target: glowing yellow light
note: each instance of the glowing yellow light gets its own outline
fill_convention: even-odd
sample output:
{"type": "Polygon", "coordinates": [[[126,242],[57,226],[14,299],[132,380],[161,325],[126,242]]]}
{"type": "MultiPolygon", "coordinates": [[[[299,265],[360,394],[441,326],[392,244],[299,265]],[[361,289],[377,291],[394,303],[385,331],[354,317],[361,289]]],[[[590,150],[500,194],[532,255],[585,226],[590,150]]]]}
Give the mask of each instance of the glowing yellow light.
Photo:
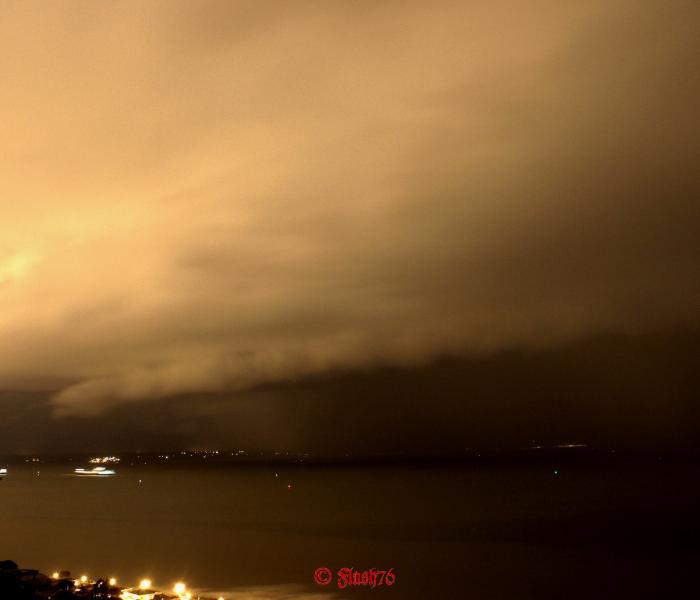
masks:
{"type": "Polygon", "coordinates": [[[148,589],[150,588],[152,583],[150,579],[144,579],[140,581],[139,586],[140,589],[148,589]]]}
{"type": "Polygon", "coordinates": [[[175,584],[174,588],[173,588],[175,593],[181,595],[185,593],[186,589],[185,583],[179,582],[175,584]]]}
{"type": "Polygon", "coordinates": [[[110,586],[115,586],[117,582],[117,579],[113,577],[111,578],[110,578],[108,583],[109,583],[110,586]]]}
{"type": "Polygon", "coordinates": [[[4,257],[0,264],[0,283],[24,278],[33,266],[39,259],[38,255],[28,252],[21,252],[8,258],[4,257]]]}
{"type": "Polygon", "coordinates": [[[59,574],[58,572],[54,572],[52,575],[53,580],[54,579],[58,579],[59,578],[59,574]]]}
{"type": "Polygon", "coordinates": [[[80,578],[81,583],[86,583],[88,581],[88,577],[86,575],[82,575],[80,578]]]}

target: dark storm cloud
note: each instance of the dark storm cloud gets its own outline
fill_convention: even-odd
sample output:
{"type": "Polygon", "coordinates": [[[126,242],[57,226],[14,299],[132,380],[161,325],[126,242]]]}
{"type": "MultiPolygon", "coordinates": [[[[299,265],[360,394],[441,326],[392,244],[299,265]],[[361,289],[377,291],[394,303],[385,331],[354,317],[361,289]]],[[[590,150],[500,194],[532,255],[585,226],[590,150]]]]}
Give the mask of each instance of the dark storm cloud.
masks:
{"type": "Polygon", "coordinates": [[[251,3],[156,3],[110,5],[71,3],[48,8],[24,3],[3,5],[2,66],[8,77],[0,107],[7,145],[1,168],[4,217],[0,226],[0,388],[53,391],[52,405],[59,414],[95,414],[121,404],[188,394],[237,391],[340,369],[423,365],[444,354],[476,356],[513,348],[540,348],[608,332],[636,334],[697,324],[698,280],[697,69],[696,3],[683,2],[384,3],[380,4],[314,3],[262,8],[251,3]]]}
{"type": "Polygon", "coordinates": [[[3,425],[0,452],[106,452],[218,448],[268,452],[272,450],[359,457],[382,453],[422,455],[476,451],[524,449],[535,443],[546,446],[572,442],[586,443],[595,448],[660,452],[693,450],[700,442],[700,410],[695,402],[700,384],[700,335],[699,331],[661,335],[603,336],[540,350],[511,350],[474,358],[442,358],[424,366],[407,368],[380,367],[302,377],[292,382],[269,383],[235,393],[225,391],[146,400],[112,407],[107,418],[51,419],[47,394],[0,394],[0,420],[3,425]]]}

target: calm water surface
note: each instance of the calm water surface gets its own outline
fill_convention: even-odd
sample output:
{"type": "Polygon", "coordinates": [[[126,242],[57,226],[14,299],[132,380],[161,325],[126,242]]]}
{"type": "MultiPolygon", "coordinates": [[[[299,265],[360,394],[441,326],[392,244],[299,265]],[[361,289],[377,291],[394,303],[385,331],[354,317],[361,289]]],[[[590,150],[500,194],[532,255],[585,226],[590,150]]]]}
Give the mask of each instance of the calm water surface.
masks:
{"type": "Polygon", "coordinates": [[[73,466],[12,467],[0,486],[1,535],[0,556],[46,572],[68,568],[75,575],[114,576],[127,583],[148,575],[162,588],[179,579],[236,598],[421,598],[592,598],[665,597],[694,584],[692,574],[700,572],[700,468],[688,464],[621,465],[558,465],[424,468],[327,468],[119,466],[115,477],[101,479],[79,478],[70,474],[73,466]],[[313,571],[318,567],[395,568],[396,585],[379,589],[320,587],[313,583],[313,571]]]}

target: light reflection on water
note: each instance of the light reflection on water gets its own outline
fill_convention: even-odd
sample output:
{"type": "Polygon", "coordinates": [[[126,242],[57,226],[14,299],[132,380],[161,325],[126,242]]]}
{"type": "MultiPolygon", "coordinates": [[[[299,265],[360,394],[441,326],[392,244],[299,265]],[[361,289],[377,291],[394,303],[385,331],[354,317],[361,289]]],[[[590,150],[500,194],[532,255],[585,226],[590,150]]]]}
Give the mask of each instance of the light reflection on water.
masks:
{"type": "Polygon", "coordinates": [[[193,590],[195,596],[200,593],[203,596],[214,598],[223,597],[227,600],[334,600],[339,597],[331,592],[310,592],[299,585],[289,584],[291,585],[263,586],[259,586],[240,588],[236,588],[225,590],[193,590]]]}

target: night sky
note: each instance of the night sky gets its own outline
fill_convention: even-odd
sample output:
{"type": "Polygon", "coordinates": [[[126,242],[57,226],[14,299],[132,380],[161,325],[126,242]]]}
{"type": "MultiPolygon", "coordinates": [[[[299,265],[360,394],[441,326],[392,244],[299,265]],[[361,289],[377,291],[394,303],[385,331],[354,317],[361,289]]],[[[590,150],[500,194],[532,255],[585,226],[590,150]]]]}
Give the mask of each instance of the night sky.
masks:
{"type": "Polygon", "coordinates": [[[647,451],[700,449],[700,276],[699,35],[700,4],[691,1],[487,2],[168,2],[2,2],[0,17],[0,453],[236,447],[322,452],[448,452],[471,447],[513,447],[570,441],[647,451]]]}

